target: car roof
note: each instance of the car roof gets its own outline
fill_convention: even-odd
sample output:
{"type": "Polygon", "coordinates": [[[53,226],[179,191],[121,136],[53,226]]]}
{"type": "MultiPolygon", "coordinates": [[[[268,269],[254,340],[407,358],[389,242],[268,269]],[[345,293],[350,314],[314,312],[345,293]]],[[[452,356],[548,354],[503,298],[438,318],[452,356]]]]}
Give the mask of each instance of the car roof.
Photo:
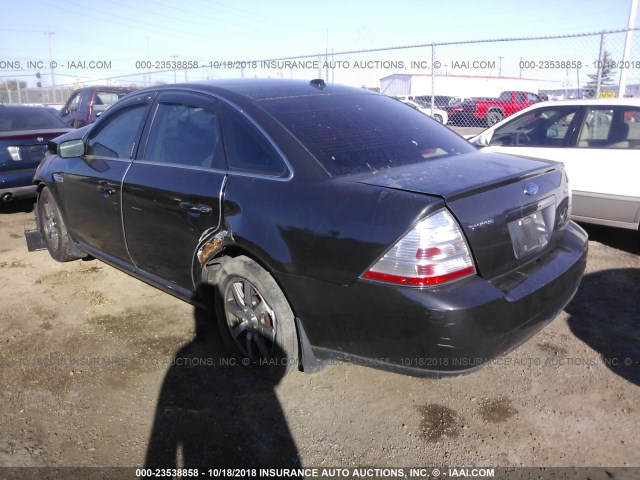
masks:
{"type": "Polygon", "coordinates": [[[96,86],[89,86],[81,87],[75,91],[80,90],[97,89],[95,90],[110,91],[119,92],[121,91],[126,92],[136,90],[140,87],[130,86],[119,86],[99,85],[96,86]]]}
{"type": "Polygon", "coordinates": [[[313,95],[356,94],[375,94],[374,92],[364,89],[329,83],[319,79],[309,80],[269,79],[227,79],[223,80],[212,80],[162,85],[134,92],[138,94],[148,91],[179,89],[191,89],[220,94],[231,93],[242,96],[249,100],[259,100],[294,97],[313,95]]]}
{"type": "Polygon", "coordinates": [[[610,105],[614,106],[617,105],[640,106],[640,98],[600,98],[596,99],[583,99],[561,100],[544,102],[536,103],[535,106],[552,104],[560,106],[593,105],[595,106],[600,105],[610,105]]]}

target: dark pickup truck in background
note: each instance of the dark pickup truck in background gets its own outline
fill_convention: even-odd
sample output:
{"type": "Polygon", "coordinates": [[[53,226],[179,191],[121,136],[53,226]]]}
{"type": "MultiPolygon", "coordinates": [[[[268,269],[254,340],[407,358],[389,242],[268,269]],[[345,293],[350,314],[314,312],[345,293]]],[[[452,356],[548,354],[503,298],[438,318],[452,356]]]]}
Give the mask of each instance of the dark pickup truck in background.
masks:
{"type": "Polygon", "coordinates": [[[73,128],[79,128],[92,123],[96,120],[99,115],[125,95],[136,89],[132,87],[93,86],[91,87],[84,87],[74,91],[64,106],[60,111],[60,117],[73,128]]]}
{"type": "Polygon", "coordinates": [[[449,113],[450,120],[459,123],[466,123],[472,126],[492,126],[507,117],[538,102],[544,101],[544,98],[534,93],[518,91],[503,91],[498,98],[474,98],[466,100],[462,103],[451,109],[449,113]]]}

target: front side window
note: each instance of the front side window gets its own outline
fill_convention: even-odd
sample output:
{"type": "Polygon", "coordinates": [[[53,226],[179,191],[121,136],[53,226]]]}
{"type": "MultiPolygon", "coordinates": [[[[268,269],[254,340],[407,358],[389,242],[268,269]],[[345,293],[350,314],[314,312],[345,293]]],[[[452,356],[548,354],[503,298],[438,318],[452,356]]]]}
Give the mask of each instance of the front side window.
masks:
{"type": "Polygon", "coordinates": [[[494,131],[490,142],[490,146],[520,146],[551,147],[564,145],[565,140],[572,130],[572,125],[578,107],[552,107],[544,109],[537,109],[526,114],[522,115],[494,131]]]}
{"type": "Polygon", "coordinates": [[[205,167],[220,166],[224,165],[224,152],[219,129],[219,115],[215,109],[189,105],[183,103],[161,102],[158,106],[143,158],[148,161],[188,166],[205,167]]]}
{"type": "Polygon", "coordinates": [[[134,148],[147,107],[147,104],[137,104],[118,111],[103,122],[99,126],[96,130],[91,132],[87,142],[87,154],[95,156],[125,159],[130,159],[133,153],[134,148]]]}
{"type": "Polygon", "coordinates": [[[76,93],[72,95],[72,96],[67,103],[67,108],[69,112],[76,112],[79,106],[82,92],[76,92],[76,93]]]}

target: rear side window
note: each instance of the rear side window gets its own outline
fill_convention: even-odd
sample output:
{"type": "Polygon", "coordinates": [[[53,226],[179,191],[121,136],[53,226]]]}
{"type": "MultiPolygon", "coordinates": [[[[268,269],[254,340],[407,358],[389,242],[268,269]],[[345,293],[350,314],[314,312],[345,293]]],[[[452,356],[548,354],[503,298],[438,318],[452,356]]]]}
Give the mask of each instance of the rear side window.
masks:
{"type": "Polygon", "coordinates": [[[224,164],[224,154],[219,132],[219,122],[217,112],[200,106],[195,106],[182,103],[159,103],[144,156],[145,160],[150,161],[188,166],[207,167],[218,166],[224,164]]]}
{"type": "Polygon", "coordinates": [[[98,91],[96,95],[95,105],[103,105],[107,107],[111,106],[118,101],[121,97],[125,95],[125,93],[98,91]]]}
{"type": "Polygon", "coordinates": [[[264,135],[246,118],[231,107],[224,105],[222,121],[223,133],[228,156],[230,170],[240,171],[278,177],[283,176],[288,172],[287,166],[264,135]]]}
{"type": "Polygon", "coordinates": [[[88,147],[87,154],[97,156],[113,158],[130,159],[132,154],[134,146],[147,108],[147,104],[137,104],[121,110],[111,116],[102,123],[97,130],[92,133],[88,140],[88,147]]]}
{"type": "Polygon", "coordinates": [[[578,148],[585,148],[640,149],[640,108],[615,106],[617,107],[594,107],[588,109],[581,127],[578,148]]]}
{"type": "Polygon", "coordinates": [[[319,95],[259,101],[260,105],[287,128],[318,160],[332,176],[349,175],[393,168],[425,161],[432,158],[456,155],[472,151],[476,148],[448,129],[417,110],[389,97],[373,94],[349,94],[345,95],[319,95]]]}

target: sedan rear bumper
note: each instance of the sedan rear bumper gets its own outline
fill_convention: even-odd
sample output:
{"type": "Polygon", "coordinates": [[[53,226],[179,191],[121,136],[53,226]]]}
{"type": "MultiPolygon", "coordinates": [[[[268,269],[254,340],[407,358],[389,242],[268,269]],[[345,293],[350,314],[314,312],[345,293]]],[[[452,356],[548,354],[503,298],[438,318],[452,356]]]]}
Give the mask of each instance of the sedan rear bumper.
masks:
{"type": "Polygon", "coordinates": [[[302,329],[302,350],[308,352],[302,363],[322,359],[341,359],[416,375],[444,375],[470,372],[495,358],[512,350],[533,336],[558,315],[575,294],[585,269],[587,252],[587,235],[578,225],[571,223],[562,231],[556,244],[544,255],[514,271],[489,281],[476,276],[435,288],[408,288],[361,280],[349,286],[339,286],[281,274],[276,276],[289,297],[302,329]]]}
{"type": "Polygon", "coordinates": [[[5,187],[0,183],[0,200],[5,203],[7,203],[17,199],[28,198],[36,197],[37,193],[37,188],[35,185],[27,186],[5,187]]]}

